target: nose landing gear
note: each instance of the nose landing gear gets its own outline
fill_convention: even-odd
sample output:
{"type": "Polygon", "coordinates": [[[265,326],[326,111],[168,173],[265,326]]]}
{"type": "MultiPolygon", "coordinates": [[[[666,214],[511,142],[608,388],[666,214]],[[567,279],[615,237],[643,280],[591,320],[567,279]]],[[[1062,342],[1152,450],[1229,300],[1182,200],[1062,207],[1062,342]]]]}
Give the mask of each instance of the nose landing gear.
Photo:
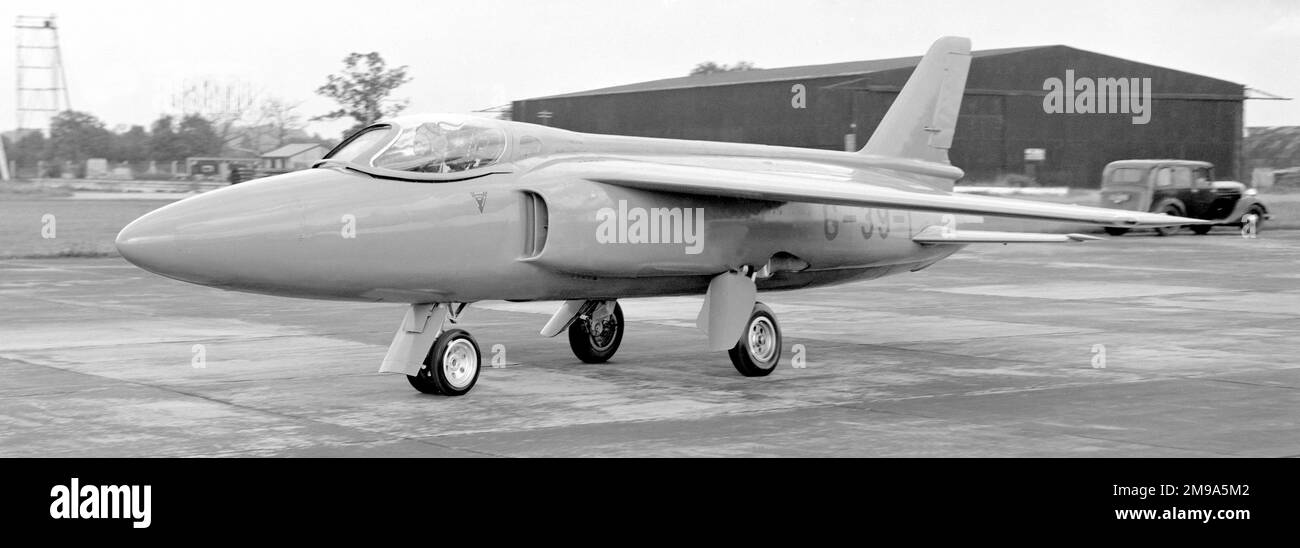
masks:
{"type": "Polygon", "coordinates": [[[423,393],[450,396],[459,396],[468,393],[477,382],[482,361],[480,348],[474,338],[466,331],[459,329],[451,329],[440,334],[427,356],[422,367],[416,375],[408,375],[407,378],[412,387],[423,393]]]}
{"type": "Polygon", "coordinates": [[[764,304],[760,302],[755,303],[744,332],[734,347],[728,351],[732,363],[739,373],[748,377],[760,377],[770,375],[779,363],[782,351],[782,340],[779,326],[772,310],[764,304]]]}
{"type": "Polygon", "coordinates": [[[444,329],[444,323],[456,323],[469,303],[422,303],[411,305],[396,333],[380,368],[381,373],[404,373],[410,385],[422,393],[449,396],[459,396],[468,393],[476,384],[482,364],[481,350],[477,342],[467,331],[460,329],[444,329]]]}

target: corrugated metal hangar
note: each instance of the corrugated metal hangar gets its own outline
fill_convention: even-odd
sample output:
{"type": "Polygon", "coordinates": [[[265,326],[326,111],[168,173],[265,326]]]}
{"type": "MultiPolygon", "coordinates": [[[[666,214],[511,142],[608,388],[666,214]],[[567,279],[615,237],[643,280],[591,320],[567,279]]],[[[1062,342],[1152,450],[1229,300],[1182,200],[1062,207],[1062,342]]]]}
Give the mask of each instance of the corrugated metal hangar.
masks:
{"type": "MultiPolygon", "coordinates": [[[[950,159],[968,173],[963,183],[992,182],[1010,174],[1034,173],[1040,184],[1098,187],[1103,165],[1114,160],[1138,158],[1172,158],[1209,161],[1218,166],[1218,178],[1238,177],[1243,131],[1244,85],[1061,45],[975,51],[950,159]]],[[[919,61],[920,56],[820,65],[717,73],[660,80],[513,102],[511,118],[584,132],[755,143],[839,150],[864,144],[919,61]]]]}

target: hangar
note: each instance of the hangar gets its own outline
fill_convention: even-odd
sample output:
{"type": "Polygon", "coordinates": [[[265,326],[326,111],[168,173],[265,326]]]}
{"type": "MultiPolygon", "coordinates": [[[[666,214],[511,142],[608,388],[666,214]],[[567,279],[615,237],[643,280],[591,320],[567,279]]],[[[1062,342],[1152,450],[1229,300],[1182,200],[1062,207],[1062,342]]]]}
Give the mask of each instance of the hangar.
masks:
{"type": "MultiPolygon", "coordinates": [[[[951,158],[967,174],[962,183],[993,183],[1013,174],[1032,174],[1039,184],[1098,187],[1103,166],[1113,160],[1136,158],[1174,158],[1210,161],[1218,167],[1218,178],[1240,177],[1245,86],[1231,82],[1060,45],[974,51],[951,158]]],[[[739,142],[827,149],[853,149],[864,144],[920,60],[920,56],[829,64],[716,73],[658,80],[512,102],[511,119],[594,133],[739,142]]]]}

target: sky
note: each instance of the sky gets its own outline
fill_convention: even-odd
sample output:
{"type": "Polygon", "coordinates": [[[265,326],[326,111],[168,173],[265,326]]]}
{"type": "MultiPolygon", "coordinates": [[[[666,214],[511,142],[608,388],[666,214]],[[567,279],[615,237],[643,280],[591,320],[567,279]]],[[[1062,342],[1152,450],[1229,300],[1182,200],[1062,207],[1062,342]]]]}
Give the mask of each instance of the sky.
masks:
{"type": "MultiPolygon", "coordinates": [[[[186,84],[206,80],[243,83],[260,94],[300,103],[299,112],[309,117],[333,110],[332,102],[313,93],[349,52],[378,51],[391,66],[407,64],[412,81],[394,94],[411,102],[407,112],[464,112],[507,104],[513,100],[685,75],[698,62],[748,60],[764,68],[919,55],[942,35],[969,36],[975,49],[1060,44],[1223,79],[1296,100],[1246,102],[1246,125],[1300,125],[1300,0],[1051,1],[1047,0],[907,0],[903,1],[793,0],[461,0],[306,1],[6,0],[0,8],[0,44],[15,45],[13,23],[18,15],[56,15],[73,108],[95,114],[110,127],[146,124],[171,109],[172,97],[186,84]]],[[[0,85],[0,130],[14,127],[14,59],[10,54],[0,68],[7,85],[0,85]]],[[[315,122],[307,129],[334,138],[351,122],[315,122]]]]}

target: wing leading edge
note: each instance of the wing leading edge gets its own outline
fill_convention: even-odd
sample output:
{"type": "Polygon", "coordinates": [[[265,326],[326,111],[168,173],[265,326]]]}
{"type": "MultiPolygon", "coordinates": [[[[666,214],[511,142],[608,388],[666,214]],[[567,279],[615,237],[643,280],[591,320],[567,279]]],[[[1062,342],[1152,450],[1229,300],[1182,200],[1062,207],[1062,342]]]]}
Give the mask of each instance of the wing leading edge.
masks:
{"type": "MultiPolygon", "coordinates": [[[[721,196],[759,200],[931,211],[945,213],[981,215],[1056,221],[1066,221],[1118,227],[1195,225],[1209,223],[1203,220],[1160,214],[972,195],[957,194],[945,191],[903,190],[899,184],[879,184],[823,174],[794,174],[766,171],[747,171],[621,159],[560,162],[543,168],[548,172],[629,188],[707,196],[721,196]]],[[[881,181],[893,181],[892,177],[880,175],[881,181]]]]}

